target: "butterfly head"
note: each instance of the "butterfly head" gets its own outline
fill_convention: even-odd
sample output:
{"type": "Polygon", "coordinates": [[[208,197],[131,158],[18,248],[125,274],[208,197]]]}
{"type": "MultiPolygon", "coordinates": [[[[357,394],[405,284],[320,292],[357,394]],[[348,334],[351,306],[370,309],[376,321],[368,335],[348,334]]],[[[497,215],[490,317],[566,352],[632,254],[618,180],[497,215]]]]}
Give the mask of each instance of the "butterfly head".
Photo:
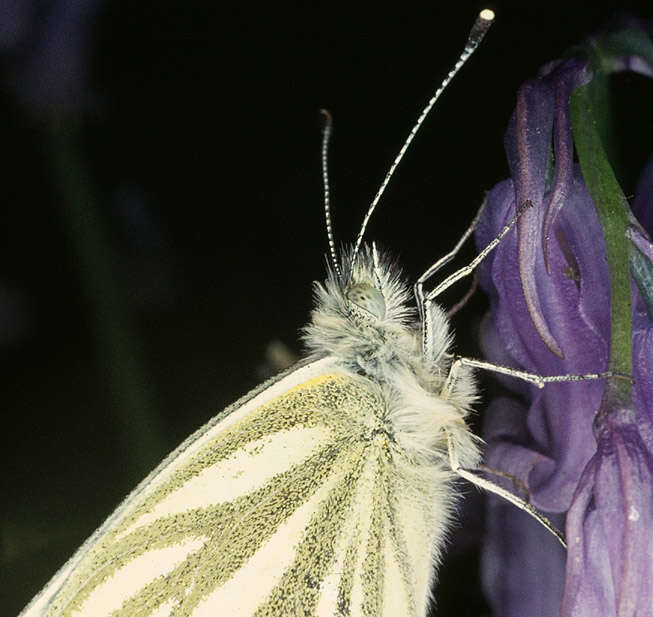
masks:
{"type": "Polygon", "coordinates": [[[373,285],[371,281],[361,281],[353,284],[345,291],[345,296],[354,311],[361,311],[373,319],[381,320],[385,317],[386,309],[385,300],[381,290],[373,285]]]}
{"type": "Polygon", "coordinates": [[[357,370],[364,363],[363,372],[374,373],[379,363],[393,362],[407,332],[413,332],[415,312],[409,301],[411,296],[400,269],[393,260],[386,255],[377,251],[376,247],[364,245],[355,257],[353,249],[344,251],[339,271],[330,266],[325,283],[314,283],[315,304],[311,321],[304,331],[304,339],[311,353],[317,356],[333,355],[350,363],[357,370]]]}
{"type": "Polygon", "coordinates": [[[331,267],[324,287],[338,299],[342,314],[355,320],[362,319],[366,322],[379,325],[392,323],[405,324],[413,315],[413,310],[410,304],[411,295],[403,273],[394,259],[386,253],[377,250],[376,244],[362,246],[360,251],[356,254],[352,250],[343,252],[341,273],[336,272],[331,267]]]}

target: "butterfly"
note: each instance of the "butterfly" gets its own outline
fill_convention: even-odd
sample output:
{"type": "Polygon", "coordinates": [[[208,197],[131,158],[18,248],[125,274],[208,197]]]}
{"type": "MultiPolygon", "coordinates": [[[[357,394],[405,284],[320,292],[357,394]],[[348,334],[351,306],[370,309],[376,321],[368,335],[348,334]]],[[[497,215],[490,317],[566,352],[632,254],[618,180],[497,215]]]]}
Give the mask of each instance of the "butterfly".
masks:
{"type": "Polygon", "coordinates": [[[362,242],[367,223],[394,170],[436,99],[481,41],[494,16],[486,10],[477,19],[461,57],[420,116],[371,205],[354,245],[337,255],[330,224],[326,154],[331,123],[328,117],[322,146],[326,212],[331,261],[326,281],[315,286],[315,306],[303,336],[308,352],[306,358],[237,401],[188,438],[137,487],[22,612],[21,617],[241,616],[276,617],[300,615],[421,616],[428,611],[435,574],[459,493],[453,481],[458,475],[502,495],[548,525],[547,521],[525,503],[472,472],[480,461],[480,442],[469,429],[466,420],[477,397],[472,363],[453,358],[447,314],[434,300],[441,291],[461,278],[454,275],[425,295],[424,285],[457,249],[428,269],[411,290],[396,263],[374,245],[362,242]]]}

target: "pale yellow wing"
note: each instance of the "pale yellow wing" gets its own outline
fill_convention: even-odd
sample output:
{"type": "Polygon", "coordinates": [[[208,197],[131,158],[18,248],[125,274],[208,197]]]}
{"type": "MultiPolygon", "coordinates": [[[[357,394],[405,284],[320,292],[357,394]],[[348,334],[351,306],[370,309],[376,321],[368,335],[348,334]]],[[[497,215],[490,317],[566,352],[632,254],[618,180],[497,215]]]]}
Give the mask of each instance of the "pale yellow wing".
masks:
{"type": "Polygon", "coordinates": [[[432,468],[415,468],[382,429],[386,404],[379,389],[335,370],[328,358],[297,368],[238,402],[190,438],[150,475],[78,552],[24,612],[24,617],[244,616],[339,615],[422,615],[430,581],[430,543],[438,521],[432,521],[432,468]]]}

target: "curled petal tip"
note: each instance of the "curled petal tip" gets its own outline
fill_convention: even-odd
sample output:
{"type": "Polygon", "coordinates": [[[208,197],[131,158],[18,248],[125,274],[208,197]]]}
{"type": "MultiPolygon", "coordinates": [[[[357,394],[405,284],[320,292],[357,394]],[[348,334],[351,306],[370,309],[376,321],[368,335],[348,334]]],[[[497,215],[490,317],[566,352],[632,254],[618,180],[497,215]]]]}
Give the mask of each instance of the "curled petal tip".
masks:
{"type": "Polygon", "coordinates": [[[549,328],[541,307],[535,276],[524,274],[531,272],[535,268],[538,230],[538,220],[537,213],[534,209],[530,209],[523,214],[518,224],[520,233],[518,250],[519,270],[522,287],[527,308],[534,326],[541,339],[545,344],[557,357],[564,359],[564,353],[549,328]]]}

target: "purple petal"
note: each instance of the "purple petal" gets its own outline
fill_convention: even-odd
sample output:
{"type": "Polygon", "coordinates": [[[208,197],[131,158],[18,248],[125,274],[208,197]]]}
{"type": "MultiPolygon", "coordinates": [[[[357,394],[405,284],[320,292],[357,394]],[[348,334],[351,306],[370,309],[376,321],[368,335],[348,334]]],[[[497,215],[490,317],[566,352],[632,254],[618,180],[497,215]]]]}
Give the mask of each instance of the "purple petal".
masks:
{"type": "Polygon", "coordinates": [[[630,71],[642,74],[649,77],[653,77],[653,67],[639,56],[631,55],[633,56],[626,56],[615,59],[611,66],[613,72],[630,71]]]}
{"type": "Polygon", "coordinates": [[[639,32],[649,37],[653,37],[653,21],[637,17],[627,12],[622,12],[616,14],[601,32],[589,38],[589,42],[594,45],[598,45],[607,52],[603,54],[604,61],[610,63],[609,69],[611,72],[630,71],[653,77],[653,67],[647,60],[646,53],[624,55],[618,39],[626,32],[639,32]]]}
{"type": "MultiPolygon", "coordinates": [[[[526,82],[518,91],[517,102],[505,138],[505,144],[511,175],[515,182],[515,205],[520,206],[529,200],[533,207],[523,213],[517,224],[519,235],[518,256],[520,273],[531,273],[536,257],[536,250],[541,222],[542,205],[545,188],[545,181],[553,121],[554,95],[553,84],[548,80],[533,79],[526,82]]],[[[527,307],[532,320],[539,335],[551,351],[560,357],[564,356],[560,346],[550,331],[540,309],[540,302],[534,276],[522,276],[521,280],[527,307]]]]}
{"type": "Polygon", "coordinates": [[[567,564],[567,581],[561,615],[578,617],[650,615],[653,604],[653,453],[641,437],[635,422],[635,411],[631,409],[608,410],[603,414],[599,431],[597,451],[585,469],[567,516],[567,536],[569,544],[567,564]]]}
{"type": "MultiPolygon", "coordinates": [[[[540,374],[561,374],[603,371],[607,369],[609,317],[605,309],[608,304],[608,275],[600,226],[579,171],[575,168],[566,206],[560,213],[556,222],[550,261],[551,274],[547,275],[541,248],[536,253],[534,276],[540,290],[542,314],[566,352],[564,360],[552,355],[534,327],[524,295],[516,261],[517,243],[514,233],[508,234],[485,264],[481,272],[480,283],[490,296],[492,320],[486,322],[482,338],[485,355],[492,361],[518,367],[540,374]]],[[[545,510],[561,512],[568,508],[579,474],[593,452],[592,419],[600,403],[603,385],[600,381],[552,384],[542,390],[508,379],[503,382],[529,397],[528,411],[521,418],[521,433],[529,437],[516,442],[512,439],[506,441],[519,449],[503,451],[495,445],[488,448],[490,463],[521,478],[530,487],[532,502],[545,510]]],[[[511,183],[507,181],[498,185],[489,195],[486,211],[477,234],[478,246],[485,245],[501,228],[510,217],[512,204],[511,183]]]]}
{"type": "MultiPolygon", "coordinates": [[[[482,557],[482,584],[493,614],[503,617],[519,617],[530,616],[553,617],[559,614],[560,604],[563,592],[565,571],[565,551],[557,542],[553,541],[551,535],[527,514],[496,498],[491,497],[488,506],[489,511],[486,541],[482,557]]],[[[563,521],[562,517],[553,518],[554,524],[560,525],[563,521]]]]}
{"type": "MultiPolygon", "coordinates": [[[[578,561],[567,564],[566,615],[649,615],[652,607],[653,467],[653,321],[639,288],[633,284],[633,406],[628,417],[605,409],[601,415],[599,447],[593,431],[593,421],[602,403],[605,381],[599,380],[552,384],[541,390],[505,376],[500,381],[523,397],[520,402],[498,399],[488,408],[484,433],[487,441],[486,464],[513,478],[513,483],[504,478],[499,483],[527,497],[541,510],[563,514],[571,508],[567,528],[573,545],[568,554],[578,561]]],[[[570,92],[590,76],[579,61],[552,62],[521,89],[505,142],[512,179],[499,183],[491,192],[475,238],[480,249],[489,243],[514,214],[516,206],[528,198],[533,205],[480,268],[480,283],[490,297],[491,319],[484,319],[482,345],[488,359],[546,376],[607,371],[610,329],[609,277],[601,228],[578,166],[574,166],[568,107],[570,92]],[[555,160],[550,160],[552,131],[555,160]]],[[[556,541],[545,534],[537,541],[532,541],[541,530],[528,529],[511,506],[492,503],[488,511],[488,530],[482,563],[488,596],[496,615],[559,615],[560,588],[530,575],[548,569],[556,581],[563,580],[562,565],[550,556],[556,541]],[[535,597],[529,606],[524,591],[535,597]]],[[[633,208],[645,229],[653,229],[653,160],[641,178],[633,208]]],[[[630,238],[644,255],[653,255],[653,246],[643,230],[633,224],[630,238]]],[[[631,58],[620,58],[613,67],[644,69],[631,58]]],[[[627,50],[629,42],[620,32],[613,44],[627,50]]]]}
{"type": "Polygon", "coordinates": [[[545,214],[542,229],[542,238],[544,258],[546,269],[550,273],[549,260],[549,247],[551,231],[556,218],[567,198],[573,174],[573,155],[574,151],[569,108],[569,100],[574,89],[589,80],[589,74],[584,63],[580,63],[575,60],[571,60],[556,68],[555,89],[554,151],[555,157],[555,171],[553,188],[543,205],[545,214]]]}
{"type": "Polygon", "coordinates": [[[515,204],[521,205],[528,200],[534,207],[522,214],[517,225],[519,233],[518,248],[519,270],[527,308],[538,334],[553,353],[562,358],[564,354],[559,342],[551,331],[542,311],[542,290],[532,274],[537,257],[537,242],[543,242],[545,266],[549,272],[549,247],[551,231],[556,218],[570,190],[573,177],[573,147],[568,105],[572,90],[590,79],[591,75],[584,61],[570,60],[563,63],[553,63],[543,68],[538,78],[526,82],[519,90],[516,105],[504,141],[512,177],[515,181],[515,204]],[[551,133],[554,128],[555,161],[553,189],[547,186],[548,168],[550,163],[551,133]]]}

